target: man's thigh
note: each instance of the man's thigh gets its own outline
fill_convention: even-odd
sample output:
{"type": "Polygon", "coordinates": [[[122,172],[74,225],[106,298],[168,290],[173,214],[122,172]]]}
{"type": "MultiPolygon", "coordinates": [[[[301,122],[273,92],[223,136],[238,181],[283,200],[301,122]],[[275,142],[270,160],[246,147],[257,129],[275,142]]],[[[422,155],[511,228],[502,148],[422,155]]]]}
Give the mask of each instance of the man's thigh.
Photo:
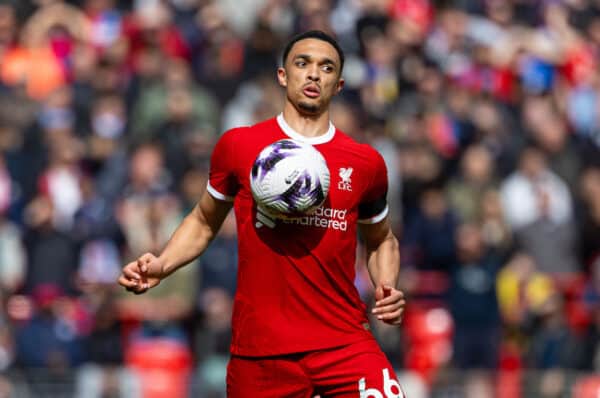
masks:
{"type": "Polygon", "coordinates": [[[227,398],[308,398],[312,396],[313,387],[309,377],[296,358],[290,357],[258,358],[251,358],[232,356],[229,362],[227,370],[227,398]]]}
{"type": "Polygon", "coordinates": [[[305,357],[302,362],[308,370],[316,387],[316,390],[322,398],[405,398],[394,371],[391,365],[375,340],[367,340],[346,346],[342,348],[312,353],[305,357]]]}

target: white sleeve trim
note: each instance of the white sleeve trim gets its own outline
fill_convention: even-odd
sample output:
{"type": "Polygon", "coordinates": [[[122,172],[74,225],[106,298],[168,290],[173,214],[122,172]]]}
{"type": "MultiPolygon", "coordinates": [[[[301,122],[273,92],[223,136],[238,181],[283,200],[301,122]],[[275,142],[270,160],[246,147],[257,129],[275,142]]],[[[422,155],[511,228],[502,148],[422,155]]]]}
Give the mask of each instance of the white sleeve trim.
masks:
{"type": "Polygon", "coordinates": [[[207,191],[215,198],[222,201],[232,202],[234,201],[234,197],[225,195],[216,190],[215,188],[211,186],[210,182],[208,182],[207,185],[207,191]]]}
{"type": "Polygon", "coordinates": [[[360,224],[375,224],[381,222],[388,214],[389,210],[389,206],[387,204],[386,206],[379,214],[367,219],[359,219],[357,222],[360,224]]]}

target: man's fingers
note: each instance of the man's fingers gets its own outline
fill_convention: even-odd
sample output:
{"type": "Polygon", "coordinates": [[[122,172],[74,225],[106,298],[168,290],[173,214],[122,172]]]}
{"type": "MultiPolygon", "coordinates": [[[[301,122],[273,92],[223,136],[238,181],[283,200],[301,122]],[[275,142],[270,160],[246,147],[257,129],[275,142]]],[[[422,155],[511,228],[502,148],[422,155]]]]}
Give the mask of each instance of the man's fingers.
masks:
{"type": "Polygon", "coordinates": [[[146,292],[149,289],[137,287],[129,287],[125,289],[134,294],[138,295],[146,292]]]}
{"type": "Polygon", "coordinates": [[[388,320],[398,318],[402,315],[403,311],[403,309],[398,309],[398,310],[391,312],[379,315],[378,318],[379,319],[388,320]]]}
{"type": "Polygon", "coordinates": [[[139,266],[140,270],[144,273],[148,271],[148,265],[156,258],[153,254],[149,253],[145,253],[145,254],[139,257],[137,261],[139,266]]]}
{"type": "Polygon", "coordinates": [[[138,286],[138,282],[137,281],[127,277],[123,275],[121,275],[118,280],[118,283],[123,286],[129,289],[130,288],[132,288],[138,286]]]}
{"type": "Polygon", "coordinates": [[[140,257],[137,261],[138,267],[142,273],[146,273],[148,269],[147,264],[146,266],[147,261],[145,259],[141,258],[140,257]]]}
{"type": "Polygon", "coordinates": [[[376,315],[377,319],[392,325],[399,325],[402,321],[402,316],[406,303],[403,292],[388,286],[382,286],[380,292],[379,297],[383,296],[382,298],[376,301],[376,306],[372,309],[372,313],[376,315]]]}
{"type": "Polygon", "coordinates": [[[143,279],[142,278],[140,274],[132,269],[135,267],[130,267],[128,264],[122,271],[124,276],[130,279],[139,280],[143,279]]]}
{"type": "Polygon", "coordinates": [[[156,258],[157,257],[153,254],[148,252],[146,253],[145,253],[139,257],[139,260],[141,260],[145,262],[149,262],[156,258]]]}
{"type": "Polygon", "coordinates": [[[135,287],[137,288],[127,289],[128,290],[137,295],[145,293],[148,289],[148,287],[135,287]]]}
{"type": "Polygon", "coordinates": [[[389,312],[394,311],[405,306],[406,303],[404,299],[402,299],[398,301],[388,305],[378,306],[372,309],[372,313],[376,314],[379,313],[385,313],[389,312]]]}
{"type": "Polygon", "coordinates": [[[121,283],[121,285],[125,286],[126,290],[135,294],[141,294],[146,292],[151,287],[149,283],[145,282],[141,282],[131,281],[123,277],[119,278],[119,283],[121,283]]]}
{"type": "Polygon", "coordinates": [[[398,309],[398,310],[388,313],[382,314],[377,316],[377,319],[385,321],[396,320],[400,320],[403,311],[402,309],[398,309]]]}
{"type": "Polygon", "coordinates": [[[141,294],[154,287],[160,283],[160,279],[152,277],[157,271],[153,269],[150,273],[152,263],[157,261],[157,257],[150,253],[145,253],[134,261],[129,263],[123,268],[122,273],[118,280],[119,284],[125,287],[127,291],[129,291],[135,294],[141,294]]]}
{"type": "Polygon", "coordinates": [[[148,290],[149,288],[154,286],[155,284],[152,286],[148,282],[131,278],[125,275],[121,275],[118,280],[118,283],[125,287],[127,291],[138,292],[148,290]]]}
{"type": "Polygon", "coordinates": [[[378,306],[388,305],[393,303],[399,300],[404,299],[404,295],[401,291],[393,289],[388,296],[382,299],[377,301],[376,304],[378,306]]]}

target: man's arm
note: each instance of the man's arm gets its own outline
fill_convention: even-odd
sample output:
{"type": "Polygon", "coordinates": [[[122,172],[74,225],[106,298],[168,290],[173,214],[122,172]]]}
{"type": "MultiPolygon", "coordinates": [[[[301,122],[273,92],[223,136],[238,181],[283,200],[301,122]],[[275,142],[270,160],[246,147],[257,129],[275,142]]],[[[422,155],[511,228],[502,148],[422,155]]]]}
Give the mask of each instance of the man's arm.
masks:
{"type": "Polygon", "coordinates": [[[361,235],[365,243],[367,254],[367,265],[370,276],[375,288],[375,294],[376,304],[372,311],[381,320],[390,324],[400,324],[405,303],[403,292],[397,290],[400,268],[400,259],[399,244],[391,229],[388,218],[387,217],[380,222],[373,224],[359,224],[361,235]]]}
{"type": "Polygon", "coordinates": [[[198,203],[177,228],[159,257],[151,253],[145,253],[136,260],[127,264],[123,269],[118,282],[128,290],[138,294],[142,293],[155,286],[164,278],[202,254],[217,233],[232,206],[232,203],[215,199],[206,191],[198,203]]]}
{"type": "Polygon", "coordinates": [[[159,258],[162,262],[164,266],[164,271],[167,276],[180,267],[190,262],[202,254],[212,240],[216,235],[232,206],[232,202],[227,202],[216,199],[211,195],[206,190],[199,202],[181,224],[170,239],[159,258]]]}

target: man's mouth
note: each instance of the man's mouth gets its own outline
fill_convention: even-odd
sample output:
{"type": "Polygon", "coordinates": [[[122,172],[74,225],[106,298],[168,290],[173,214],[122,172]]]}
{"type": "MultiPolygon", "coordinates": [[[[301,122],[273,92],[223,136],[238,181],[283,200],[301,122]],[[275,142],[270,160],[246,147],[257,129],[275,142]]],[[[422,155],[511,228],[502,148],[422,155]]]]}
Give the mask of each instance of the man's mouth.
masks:
{"type": "Polygon", "coordinates": [[[304,95],[305,95],[310,98],[316,98],[320,96],[320,90],[318,86],[313,85],[309,85],[309,86],[304,87],[303,91],[304,95]]]}

